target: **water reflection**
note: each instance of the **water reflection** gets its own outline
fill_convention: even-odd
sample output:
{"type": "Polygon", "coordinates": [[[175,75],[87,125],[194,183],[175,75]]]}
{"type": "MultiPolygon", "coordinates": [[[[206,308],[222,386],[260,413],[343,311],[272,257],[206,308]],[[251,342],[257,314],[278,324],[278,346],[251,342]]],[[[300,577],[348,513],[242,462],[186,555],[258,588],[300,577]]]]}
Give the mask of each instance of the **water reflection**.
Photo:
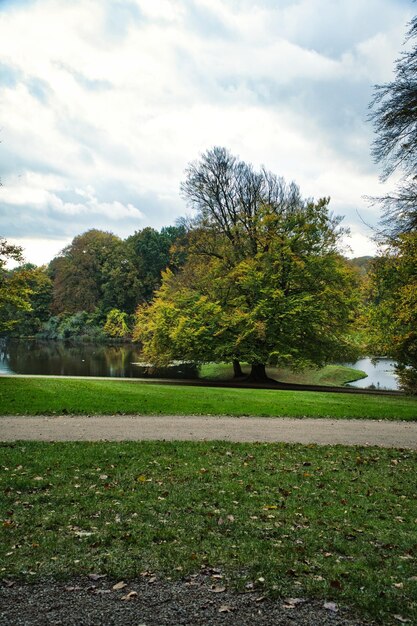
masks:
{"type": "Polygon", "coordinates": [[[158,370],[136,365],[143,360],[139,348],[129,344],[114,345],[90,344],[72,344],[67,342],[27,340],[2,340],[0,342],[0,373],[7,374],[34,374],[72,376],[123,377],[133,378],[146,377],[175,377],[180,378],[197,377],[197,368],[193,365],[181,364],[175,367],[158,370]]]}
{"type": "MultiPolygon", "coordinates": [[[[72,344],[67,342],[26,340],[8,340],[0,339],[0,374],[27,374],[73,376],[120,377],[133,378],[170,378],[185,379],[198,378],[198,369],[194,364],[182,363],[166,368],[151,368],[142,363],[143,359],[139,348],[131,344],[112,345],[94,344],[72,344]]],[[[393,390],[398,389],[398,382],[394,371],[395,363],[389,359],[378,359],[374,364],[368,357],[348,366],[367,372],[368,376],[349,385],[362,388],[370,387],[393,390]]]]}

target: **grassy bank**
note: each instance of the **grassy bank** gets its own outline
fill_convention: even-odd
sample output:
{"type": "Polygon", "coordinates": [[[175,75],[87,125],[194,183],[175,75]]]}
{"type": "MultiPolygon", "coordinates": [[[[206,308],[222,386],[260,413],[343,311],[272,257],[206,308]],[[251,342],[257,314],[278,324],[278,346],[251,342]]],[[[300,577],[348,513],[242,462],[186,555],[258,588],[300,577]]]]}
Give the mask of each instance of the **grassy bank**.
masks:
{"type": "Polygon", "coordinates": [[[342,393],[220,388],[210,387],[192,387],[134,382],[135,381],[26,378],[0,378],[0,411],[1,415],[48,414],[151,414],[182,415],[191,414],[275,416],[388,419],[417,420],[417,399],[398,396],[359,395],[342,393]]]}
{"type": "MultiPolygon", "coordinates": [[[[357,369],[340,365],[328,365],[318,369],[306,369],[299,372],[295,372],[288,368],[277,368],[267,367],[267,375],[278,381],[285,383],[291,383],[309,385],[338,386],[342,386],[346,384],[366,377],[365,372],[357,369]]],[[[233,380],[234,374],[232,365],[225,363],[209,363],[200,366],[199,370],[200,378],[211,380],[233,380]]],[[[250,373],[250,365],[242,364],[242,371],[246,374],[250,373]]]]}
{"type": "Polygon", "coordinates": [[[145,571],[161,576],[179,577],[208,565],[221,569],[218,584],[242,588],[250,582],[262,594],[299,597],[313,596],[355,606],[362,612],[387,624],[395,613],[417,623],[417,583],[413,566],[417,552],[415,529],[417,506],[415,495],[415,453],[394,450],[266,444],[192,443],[18,443],[1,445],[0,577],[35,579],[46,576],[63,577],[93,573],[106,574],[118,580],[134,577],[145,571]]]}

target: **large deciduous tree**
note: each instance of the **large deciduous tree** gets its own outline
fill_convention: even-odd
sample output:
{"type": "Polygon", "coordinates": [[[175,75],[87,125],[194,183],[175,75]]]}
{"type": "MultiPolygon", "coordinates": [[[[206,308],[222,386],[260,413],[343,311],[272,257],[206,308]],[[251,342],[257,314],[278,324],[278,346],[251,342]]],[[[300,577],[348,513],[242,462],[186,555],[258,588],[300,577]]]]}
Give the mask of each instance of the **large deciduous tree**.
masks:
{"type": "Polygon", "coordinates": [[[347,352],[346,334],[353,304],[353,274],[336,250],[342,231],[339,219],[330,215],[327,198],[317,202],[302,199],[299,189],[294,183],[287,185],[284,180],[263,169],[259,172],[232,155],[225,148],[215,148],[203,155],[200,161],[189,165],[182,191],[197,215],[189,222],[188,241],[188,260],[180,273],[165,273],[162,286],[152,304],[138,311],[135,337],[143,342],[148,360],[161,363],[180,358],[197,361],[243,360],[252,363],[252,379],[265,380],[265,364],[300,366],[323,363],[347,352]]]}
{"type": "Polygon", "coordinates": [[[396,171],[400,177],[396,191],[381,198],[383,208],[382,225],[381,252],[374,264],[371,279],[368,325],[368,331],[371,337],[371,348],[377,353],[389,354],[396,359],[400,383],[404,390],[417,394],[417,159],[417,16],[409,24],[408,37],[408,50],[404,51],[396,62],[394,79],[389,83],[377,86],[371,106],[373,110],[371,115],[376,133],[373,149],[375,160],[383,165],[382,180],[386,179],[396,171]]]}
{"type": "Polygon", "coordinates": [[[376,134],[373,146],[373,155],[376,162],[383,166],[381,178],[385,180],[396,171],[400,174],[400,180],[395,191],[380,198],[384,212],[383,217],[384,232],[390,236],[416,229],[417,225],[417,47],[415,42],[417,37],[417,16],[410,22],[407,39],[410,49],[402,53],[396,62],[394,79],[388,83],[376,86],[373,99],[370,105],[372,110],[370,115],[376,134]]]}
{"type": "Polygon", "coordinates": [[[392,356],[396,361],[400,385],[406,391],[413,394],[417,394],[417,241],[417,231],[410,233],[404,233],[398,236],[393,245],[374,261],[373,268],[370,274],[369,309],[368,327],[370,336],[370,347],[374,354],[382,354],[392,356]]]}

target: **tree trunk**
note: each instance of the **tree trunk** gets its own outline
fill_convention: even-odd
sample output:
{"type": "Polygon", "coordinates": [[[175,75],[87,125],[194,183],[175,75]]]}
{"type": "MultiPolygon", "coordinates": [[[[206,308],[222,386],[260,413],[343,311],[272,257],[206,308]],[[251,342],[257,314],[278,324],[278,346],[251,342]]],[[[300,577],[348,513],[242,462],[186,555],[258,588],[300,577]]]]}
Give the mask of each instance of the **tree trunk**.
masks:
{"type": "Polygon", "coordinates": [[[259,363],[252,363],[251,372],[248,379],[254,382],[264,382],[270,380],[267,375],[266,372],[265,368],[265,364],[259,363]]]}
{"type": "Polygon", "coordinates": [[[244,375],[243,371],[242,371],[240,363],[238,359],[233,359],[233,366],[234,374],[234,378],[242,378],[244,375]]]}

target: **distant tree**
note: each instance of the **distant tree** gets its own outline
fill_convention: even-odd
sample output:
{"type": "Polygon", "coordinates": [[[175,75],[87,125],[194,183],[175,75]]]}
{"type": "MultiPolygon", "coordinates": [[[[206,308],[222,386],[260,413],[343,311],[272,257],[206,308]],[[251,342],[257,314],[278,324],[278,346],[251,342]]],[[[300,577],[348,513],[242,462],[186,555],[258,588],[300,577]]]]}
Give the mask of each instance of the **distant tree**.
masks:
{"type": "Polygon", "coordinates": [[[101,306],[105,285],[108,279],[109,267],[113,265],[113,260],[122,245],[121,239],[113,234],[108,232],[92,229],[74,238],[71,244],[64,249],[61,254],[50,263],[50,272],[54,283],[52,308],[54,313],[74,313],[80,311],[91,312],[101,306]]]}
{"type": "Polygon", "coordinates": [[[136,273],[137,298],[135,304],[142,302],[149,302],[152,298],[155,291],[160,287],[162,272],[168,267],[174,268],[183,262],[183,255],[174,250],[174,246],[184,235],[184,228],[180,226],[163,227],[160,232],[150,227],[138,231],[126,239],[126,247],[130,254],[129,258],[134,265],[136,273]]]}
{"type": "Polygon", "coordinates": [[[113,338],[124,339],[130,335],[130,331],[127,322],[127,313],[121,311],[117,309],[112,309],[107,315],[106,322],[103,329],[105,334],[113,338]]]}
{"type": "Polygon", "coordinates": [[[393,81],[375,87],[374,97],[370,105],[372,111],[369,118],[373,121],[376,135],[373,146],[373,154],[375,161],[383,166],[381,179],[385,181],[393,172],[399,172],[402,176],[395,192],[386,195],[379,199],[383,207],[383,226],[387,235],[394,236],[400,233],[415,230],[417,226],[417,46],[415,42],[417,35],[417,17],[414,17],[409,25],[407,41],[414,43],[411,49],[402,53],[395,65],[395,76],[393,81]]]}
{"type": "Polygon", "coordinates": [[[23,259],[22,247],[8,243],[6,239],[0,237],[0,332],[9,331],[17,324],[21,311],[29,311],[31,308],[30,302],[31,290],[28,283],[26,274],[22,272],[16,273],[6,269],[6,265],[9,260],[21,262],[23,259]]]}
{"type": "Polygon", "coordinates": [[[358,270],[359,274],[363,277],[367,275],[372,265],[373,257],[368,255],[369,256],[364,256],[352,258],[348,260],[349,265],[350,265],[358,270]]]}
{"type": "Polygon", "coordinates": [[[101,296],[99,307],[101,311],[106,314],[113,309],[118,309],[126,312],[132,314],[136,307],[140,297],[141,289],[141,284],[137,269],[131,249],[125,240],[116,246],[103,265],[102,277],[101,296]]]}
{"type": "Polygon", "coordinates": [[[189,225],[187,262],[180,273],[167,272],[152,304],[138,309],[135,337],[142,341],[148,358],[159,363],[177,358],[199,361],[218,360],[243,360],[252,363],[251,377],[256,380],[266,379],[265,364],[294,365],[321,364],[347,351],[346,334],[349,323],[354,280],[351,272],[337,251],[337,244],[342,232],[338,220],[328,212],[328,198],[316,202],[303,200],[296,184],[286,185],[284,181],[265,170],[257,172],[222,148],[215,148],[203,155],[201,161],[190,165],[182,191],[198,214],[189,225]]]}
{"type": "Polygon", "coordinates": [[[52,281],[48,275],[46,266],[38,267],[32,264],[25,264],[11,271],[14,278],[22,280],[30,290],[30,310],[21,310],[17,316],[14,328],[13,333],[22,336],[29,336],[37,334],[41,329],[43,324],[50,318],[51,314],[52,292],[52,281]]]}

